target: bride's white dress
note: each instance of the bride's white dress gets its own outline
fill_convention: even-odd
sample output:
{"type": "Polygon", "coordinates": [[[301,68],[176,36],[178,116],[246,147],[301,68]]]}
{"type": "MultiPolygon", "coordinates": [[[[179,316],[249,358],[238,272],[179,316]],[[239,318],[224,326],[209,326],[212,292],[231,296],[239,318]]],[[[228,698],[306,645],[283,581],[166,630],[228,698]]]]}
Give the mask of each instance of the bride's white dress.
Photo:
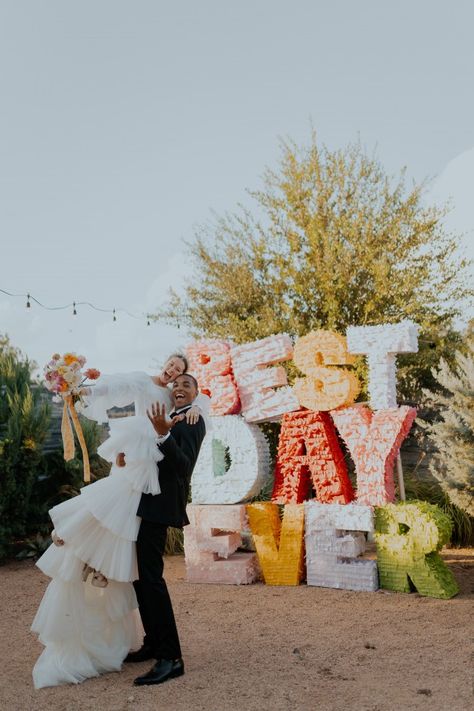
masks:
{"type": "Polygon", "coordinates": [[[128,651],[141,645],[142,630],[132,581],[138,578],[135,543],[141,519],[136,514],[142,492],[158,495],[160,491],[157,464],[163,456],[157,446],[157,436],[145,412],[154,403],[165,404],[168,413],[172,408],[171,390],[157,386],[147,373],[135,373],[102,377],[90,397],[85,398],[87,406],[82,414],[99,422],[108,422],[107,410],[114,406],[123,407],[134,402],[136,415],[109,421],[111,435],[98,449],[100,456],[113,463],[109,476],[83,488],[80,495],[55,506],[49,512],[58,536],[66,542],[62,547],[51,545],[37,562],[38,567],[51,578],[32,625],[45,647],[33,670],[35,689],[69,682],[76,683],[104,672],[119,670],[128,651]],[[108,578],[108,586],[104,588],[93,587],[90,581],[81,581],[85,562],[108,578]],[[119,451],[126,454],[126,466],[119,469],[114,462],[119,451]]]}

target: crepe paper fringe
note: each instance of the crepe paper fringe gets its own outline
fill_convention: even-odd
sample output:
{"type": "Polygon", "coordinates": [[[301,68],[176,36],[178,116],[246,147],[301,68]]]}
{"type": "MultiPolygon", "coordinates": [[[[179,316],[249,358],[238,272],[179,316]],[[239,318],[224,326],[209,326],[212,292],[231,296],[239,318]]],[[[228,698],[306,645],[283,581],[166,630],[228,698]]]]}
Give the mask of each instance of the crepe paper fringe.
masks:
{"type": "Polygon", "coordinates": [[[421,501],[411,501],[388,505],[375,509],[375,538],[377,546],[377,562],[379,570],[380,584],[382,588],[409,593],[414,586],[420,595],[446,599],[453,597],[459,590],[453,575],[440,556],[438,551],[449,542],[452,530],[452,521],[438,506],[421,501]]]}
{"type": "Polygon", "coordinates": [[[267,481],[269,474],[270,454],[268,440],[257,426],[246,423],[242,416],[213,417],[213,431],[204,439],[192,478],[192,501],[196,504],[234,504],[248,500],[259,493],[267,481]]]}
{"type": "Polygon", "coordinates": [[[373,410],[396,408],[397,404],[396,393],[396,353],[403,353],[418,352],[418,326],[410,320],[405,320],[399,323],[370,326],[356,326],[347,328],[347,342],[350,352],[356,354],[366,354],[368,364],[368,388],[370,405],[373,410]]]}
{"type": "Polygon", "coordinates": [[[238,414],[241,408],[239,395],[234,377],[230,352],[230,346],[228,342],[220,339],[203,339],[190,343],[185,351],[189,361],[189,372],[195,376],[202,392],[211,398],[210,414],[216,416],[238,414]]]}
{"type": "Polygon", "coordinates": [[[250,528],[253,536],[258,557],[265,583],[271,585],[285,585],[290,586],[299,585],[304,575],[304,506],[300,504],[288,504],[284,510],[283,521],[280,520],[279,507],[271,502],[261,502],[247,505],[250,528]]]}
{"type": "Polygon", "coordinates": [[[394,464],[401,445],[408,434],[416,415],[416,409],[408,406],[374,412],[361,404],[349,408],[333,411],[331,415],[338,430],[349,450],[355,465],[357,476],[357,503],[363,505],[378,506],[395,501],[395,490],[393,474],[394,464]]]}
{"type": "Polygon", "coordinates": [[[294,363],[307,377],[296,380],[293,389],[301,406],[317,411],[327,411],[352,404],[355,400],[360,390],[360,383],[355,374],[344,368],[335,368],[334,365],[354,364],[355,358],[349,354],[347,349],[346,338],[337,333],[325,330],[315,330],[301,337],[296,341],[294,349],[294,363]]]}
{"type": "Polygon", "coordinates": [[[365,552],[366,542],[364,532],[372,533],[374,528],[372,507],[353,504],[346,505],[334,504],[322,504],[316,501],[307,501],[305,505],[305,528],[307,583],[309,585],[371,592],[378,589],[377,563],[373,560],[362,560],[358,557],[365,552]]]}
{"type": "Polygon", "coordinates": [[[251,343],[231,346],[231,353],[234,375],[240,395],[243,415],[248,422],[261,422],[280,418],[283,413],[299,409],[299,403],[292,390],[288,385],[287,376],[283,367],[266,367],[276,363],[292,359],[293,349],[290,337],[285,334],[277,334],[251,343]]]}
{"type": "Polygon", "coordinates": [[[349,503],[354,497],[353,488],[348,475],[347,468],[332,419],[328,413],[305,411],[284,414],[279,439],[272,500],[279,504],[302,503],[310,497],[312,487],[315,491],[317,500],[323,503],[349,503]]]}
{"type": "Polygon", "coordinates": [[[248,523],[245,505],[191,505],[187,509],[190,525],[184,528],[184,544],[187,581],[197,583],[249,584],[254,582],[261,576],[256,554],[237,551],[242,544],[241,531],[248,527],[248,523]]]}

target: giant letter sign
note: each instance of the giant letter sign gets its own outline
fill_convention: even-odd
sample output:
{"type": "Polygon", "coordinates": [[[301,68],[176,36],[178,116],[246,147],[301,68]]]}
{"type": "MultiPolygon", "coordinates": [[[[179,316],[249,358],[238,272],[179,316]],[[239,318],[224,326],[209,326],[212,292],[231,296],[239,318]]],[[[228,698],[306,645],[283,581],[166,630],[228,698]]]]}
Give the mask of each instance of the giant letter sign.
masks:
{"type": "Polygon", "coordinates": [[[360,385],[356,376],[347,369],[333,367],[334,365],[353,364],[355,358],[348,353],[345,337],[333,332],[322,330],[317,330],[299,338],[294,346],[294,361],[297,366],[307,377],[301,379],[297,379],[293,387],[300,404],[309,409],[316,411],[326,411],[352,404],[359,393],[360,385]]]}
{"type": "Polygon", "coordinates": [[[377,558],[381,587],[404,592],[410,592],[410,580],[420,595],[441,598],[450,598],[458,592],[458,587],[452,574],[437,552],[450,540],[452,525],[450,518],[437,507],[422,501],[411,501],[386,506],[376,509],[375,515],[377,558]]]}
{"type": "Polygon", "coordinates": [[[304,505],[288,504],[284,510],[283,522],[280,521],[278,505],[268,502],[260,502],[247,505],[247,510],[250,526],[263,576],[266,584],[273,585],[298,585],[302,578],[304,570],[304,505]]]}
{"type": "Polygon", "coordinates": [[[200,390],[211,398],[210,415],[219,415],[237,414],[240,410],[240,400],[233,376],[229,344],[222,340],[209,339],[196,341],[187,346],[186,352],[189,362],[189,370],[198,380],[200,390]]]}
{"type": "Polygon", "coordinates": [[[246,584],[254,582],[260,573],[256,554],[237,551],[242,542],[240,532],[247,527],[247,519],[244,505],[228,506],[207,505],[203,506],[190,505],[186,508],[191,525],[184,527],[184,541],[187,578],[188,582],[232,584],[246,584]]]}
{"type": "Polygon", "coordinates": [[[232,504],[245,501],[258,494],[268,478],[269,472],[269,447],[265,436],[257,426],[248,424],[239,416],[213,417],[213,429],[204,439],[194,470],[192,480],[192,503],[197,504],[232,504]]]}
{"type": "Polygon", "coordinates": [[[354,504],[346,505],[333,504],[328,505],[309,500],[305,503],[307,584],[309,585],[365,591],[375,591],[378,587],[377,566],[374,560],[363,560],[359,558],[365,549],[365,537],[363,532],[373,532],[373,513],[371,507],[354,504]]]}
{"type": "Polygon", "coordinates": [[[340,447],[334,425],[329,413],[305,411],[284,414],[280,433],[272,500],[278,504],[300,503],[309,498],[312,484],[318,500],[323,503],[349,503],[354,497],[352,486],[348,474],[343,453],[340,447]]]}
{"type": "Polygon", "coordinates": [[[418,327],[412,322],[407,320],[396,324],[356,327],[348,327],[347,332],[347,344],[351,353],[366,354],[369,368],[368,385],[370,404],[373,410],[395,408],[397,404],[396,395],[396,353],[416,352],[418,348],[418,327]]]}
{"type": "Polygon", "coordinates": [[[291,340],[288,335],[283,334],[268,337],[254,342],[232,347],[231,352],[235,379],[237,383],[241,400],[243,415],[248,422],[261,422],[279,418],[283,413],[299,409],[299,404],[291,389],[287,384],[287,376],[283,367],[265,367],[272,364],[290,359],[293,352],[291,340]]]}
{"type": "Polygon", "coordinates": [[[416,409],[406,406],[388,410],[381,410],[374,412],[361,404],[349,408],[333,411],[331,415],[342,438],[345,442],[352,456],[357,471],[357,503],[372,506],[381,505],[394,501],[395,493],[393,474],[394,462],[401,444],[407,435],[416,416],[416,409]]]}

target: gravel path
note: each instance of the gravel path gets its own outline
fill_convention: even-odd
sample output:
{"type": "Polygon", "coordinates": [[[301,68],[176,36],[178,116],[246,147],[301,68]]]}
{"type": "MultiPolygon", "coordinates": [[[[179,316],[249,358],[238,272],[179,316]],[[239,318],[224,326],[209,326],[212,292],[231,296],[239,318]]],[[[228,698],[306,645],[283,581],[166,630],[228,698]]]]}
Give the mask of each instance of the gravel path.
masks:
{"type": "Polygon", "coordinates": [[[30,671],[42,647],[28,629],[48,581],[31,562],[11,562],[0,568],[0,711],[122,711],[136,709],[142,711],[407,711],[461,711],[474,708],[473,673],[474,549],[452,550],[443,553],[462,589],[458,596],[448,601],[423,598],[416,594],[360,593],[302,586],[293,588],[271,587],[260,584],[249,586],[192,585],[185,582],[183,557],[168,557],[165,570],[181,634],[187,674],[157,687],[135,688],[132,684],[134,677],[148,670],[150,663],[126,665],[123,671],[72,685],[34,691],[30,671]]]}

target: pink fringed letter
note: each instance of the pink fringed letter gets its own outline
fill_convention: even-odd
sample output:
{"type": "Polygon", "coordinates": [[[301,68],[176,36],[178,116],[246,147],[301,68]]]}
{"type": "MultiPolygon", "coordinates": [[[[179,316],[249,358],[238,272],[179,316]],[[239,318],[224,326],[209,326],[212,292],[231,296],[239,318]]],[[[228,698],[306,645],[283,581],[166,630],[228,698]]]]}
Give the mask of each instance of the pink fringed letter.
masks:
{"type": "Polygon", "coordinates": [[[196,341],[188,345],[186,351],[189,362],[189,371],[194,374],[199,383],[201,391],[211,398],[210,414],[217,415],[237,414],[240,410],[240,403],[239,396],[233,376],[229,344],[222,340],[209,339],[196,341]]]}
{"type": "Polygon", "coordinates": [[[190,505],[186,508],[191,525],[184,527],[184,542],[187,578],[188,582],[203,583],[238,584],[248,584],[254,582],[260,573],[256,554],[236,551],[242,543],[241,531],[248,528],[245,505],[190,505]]]}
{"type": "Polygon", "coordinates": [[[331,414],[338,430],[352,456],[357,471],[357,503],[372,506],[380,506],[394,501],[395,495],[393,476],[394,462],[401,444],[406,437],[416,416],[416,408],[405,406],[373,412],[362,404],[340,410],[335,410],[331,414]]]}

